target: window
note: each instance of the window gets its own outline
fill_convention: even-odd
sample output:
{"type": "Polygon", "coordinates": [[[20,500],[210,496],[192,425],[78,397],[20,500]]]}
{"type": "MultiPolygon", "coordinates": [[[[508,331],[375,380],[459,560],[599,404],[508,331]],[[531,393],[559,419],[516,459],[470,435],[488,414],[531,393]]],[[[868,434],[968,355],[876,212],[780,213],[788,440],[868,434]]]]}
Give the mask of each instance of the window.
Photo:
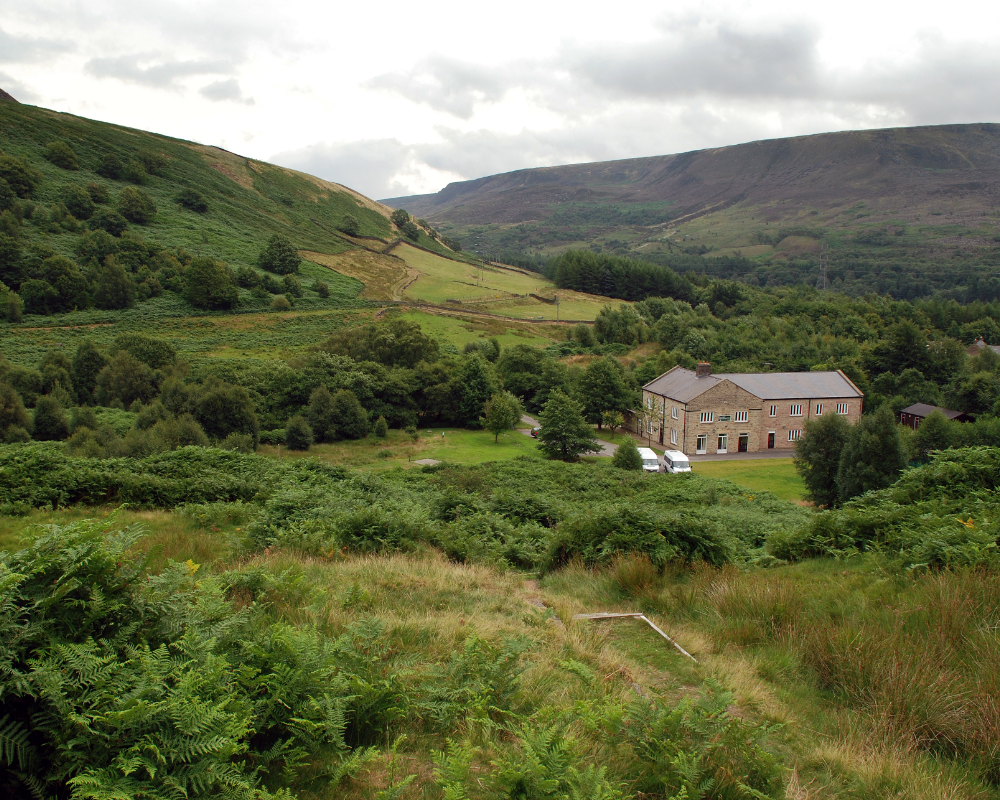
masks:
{"type": "Polygon", "coordinates": [[[777,406],[775,405],[771,405],[769,411],[769,416],[772,417],[776,417],[777,415],[777,406]]]}
{"type": "Polygon", "coordinates": [[[671,416],[674,420],[678,418],[678,410],[676,407],[672,407],[671,410],[671,416]]]}
{"type": "Polygon", "coordinates": [[[837,403],[837,413],[841,415],[847,415],[849,412],[849,403],[837,403]]]}
{"type": "Polygon", "coordinates": [[[672,445],[676,445],[678,440],[677,431],[672,429],[670,433],[670,442],[672,445]]]}
{"type": "Polygon", "coordinates": [[[788,435],[788,441],[798,441],[801,437],[801,430],[789,430],[788,435]]]}
{"type": "Polygon", "coordinates": [[[737,411],[734,416],[734,421],[738,423],[742,422],[744,423],[748,421],[748,411],[737,411]]]}
{"type": "Polygon", "coordinates": [[[816,406],[816,415],[820,417],[823,413],[824,406],[823,403],[818,403],[816,406]]]}
{"type": "Polygon", "coordinates": [[[702,411],[700,417],[700,423],[712,423],[714,420],[714,412],[708,412],[702,411]]]}
{"type": "Polygon", "coordinates": [[[719,422],[730,422],[732,418],[731,415],[721,415],[717,418],[719,422]]]}
{"type": "Polygon", "coordinates": [[[696,443],[696,453],[707,453],[707,434],[701,434],[697,436],[696,443]]]}
{"type": "Polygon", "coordinates": [[[728,447],[728,434],[720,434],[718,437],[718,452],[723,453],[727,451],[728,447]]]}
{"type": "Polygon", "coordinates": [[[803,416],[803,404],[791,404],[790,409],[790,416],[803,416]]]}

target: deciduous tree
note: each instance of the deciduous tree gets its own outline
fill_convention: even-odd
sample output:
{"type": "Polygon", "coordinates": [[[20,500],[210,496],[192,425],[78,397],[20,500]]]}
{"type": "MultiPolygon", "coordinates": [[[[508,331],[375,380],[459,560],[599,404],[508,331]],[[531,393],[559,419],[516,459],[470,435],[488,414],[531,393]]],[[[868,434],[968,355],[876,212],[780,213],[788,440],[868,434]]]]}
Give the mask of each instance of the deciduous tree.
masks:
{"type": "Polygon", "coordinates": [[[497,392],[485,403],[485,414],[481,421],[484,428],[490,432],[494,433],[496,444],[499,434],[512,429],[521,418],[521,407],[517,398],[511,392],[497,392]]]}
{"type": "Polygon", "coordinates": [[[552,391],[541,413],[541,429],[538,436],[542,449],[548,456],[565,460],[573,460],[585,452],[599,452],[601,448],[592,430],[583,418],[582,406],[559,389],[552,391]]]}

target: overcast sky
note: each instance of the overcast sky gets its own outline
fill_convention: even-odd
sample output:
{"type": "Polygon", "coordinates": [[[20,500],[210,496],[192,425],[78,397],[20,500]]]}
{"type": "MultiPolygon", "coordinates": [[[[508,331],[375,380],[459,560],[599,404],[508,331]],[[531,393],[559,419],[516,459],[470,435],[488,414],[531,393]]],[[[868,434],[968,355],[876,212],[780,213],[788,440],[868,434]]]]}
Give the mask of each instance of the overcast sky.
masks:
{"type": "Polygon", "coordinates": [[[632,2],[577,3],[515,0],[494,4],[462,2],[254,2],[126,0],[0,0],[0,86],[23,102],[202,142],[310,172],[378,198],[440,190],[447,182],[529,167],[672,153],[766,138],[858,128],[1000,120],[1000,2],[883,2],[879,0],[711,2],[632,2]]]}

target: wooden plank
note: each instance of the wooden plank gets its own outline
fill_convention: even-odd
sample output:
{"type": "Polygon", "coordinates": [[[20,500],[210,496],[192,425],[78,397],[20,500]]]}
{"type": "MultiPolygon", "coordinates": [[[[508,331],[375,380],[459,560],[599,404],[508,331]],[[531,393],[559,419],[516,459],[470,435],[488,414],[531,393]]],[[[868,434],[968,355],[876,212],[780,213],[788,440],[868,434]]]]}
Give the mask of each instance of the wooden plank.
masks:
{"type": "Polygon", "coordinates": [[[573,620],[593,620],[623,618],[636,618],[646,622],[655,631],[662,637],[670,643],[682,654],[696,663],[700,663],[697,659],[688,652],[677,642],[663,631],[643,614],[639,612],[625,612],[621,613],[600,612],[589,614],[577,614],[573,616],[573,620]]]}

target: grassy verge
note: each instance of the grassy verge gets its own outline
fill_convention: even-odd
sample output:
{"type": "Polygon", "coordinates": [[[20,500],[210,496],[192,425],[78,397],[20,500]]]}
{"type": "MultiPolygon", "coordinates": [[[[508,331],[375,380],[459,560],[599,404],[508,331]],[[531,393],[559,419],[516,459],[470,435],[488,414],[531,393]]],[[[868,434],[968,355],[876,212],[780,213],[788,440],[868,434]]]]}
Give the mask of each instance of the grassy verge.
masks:
{"type": "Polygon", "coordinates": [[[769,492],[785,500],[800,501],[805,499],[805,487],[793,464],[791,459],[752,459],[746,460],[694,462],[691,469],[698,474],[728,480],[752,490],[769,492]]]}

